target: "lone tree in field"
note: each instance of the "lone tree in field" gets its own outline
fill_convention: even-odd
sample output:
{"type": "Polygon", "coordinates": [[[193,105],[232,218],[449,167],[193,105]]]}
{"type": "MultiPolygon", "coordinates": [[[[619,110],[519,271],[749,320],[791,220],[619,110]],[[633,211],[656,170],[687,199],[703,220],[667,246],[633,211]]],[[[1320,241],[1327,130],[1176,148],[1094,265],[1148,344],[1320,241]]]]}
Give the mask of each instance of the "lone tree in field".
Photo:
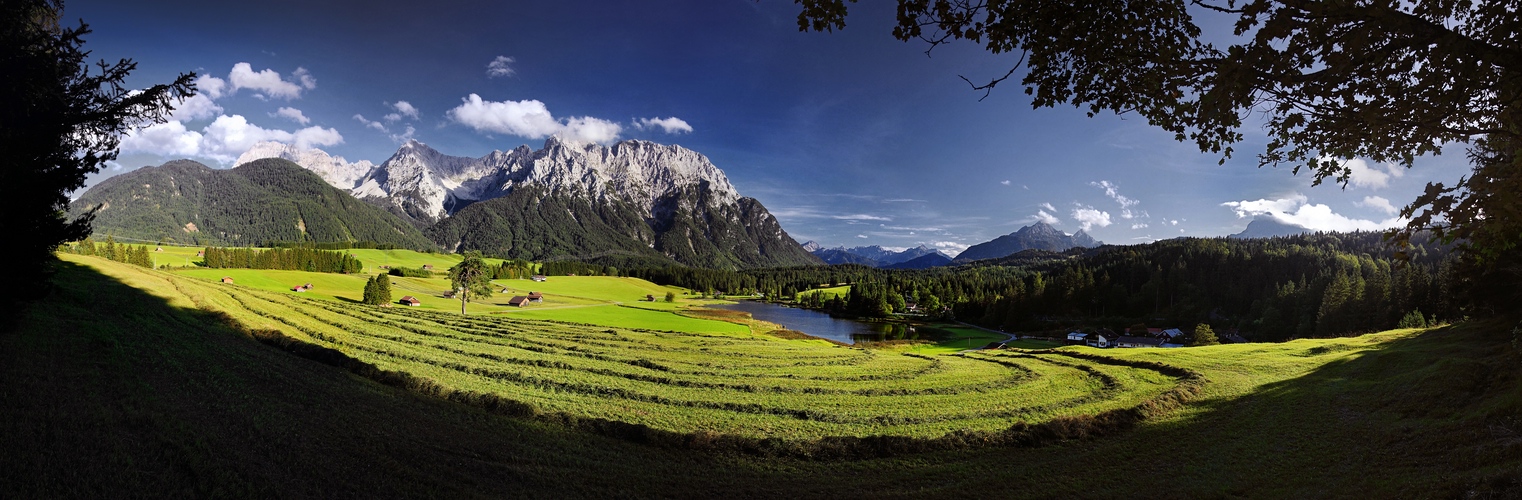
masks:
{"type": "Polygon", "coordinates": [[[676,301],[676,296],[674,292],[668,291],[665,295],[665,302],[672,303],[676,301]]]}
{"type": "Polygon", "coordinates": [[[114,63],[89,63],[83,37],[91,31],[85,23],[73,28],[61,24],[62,6],[58,0],[17,0],[0,2],[0,100],[0,196],[0,234],[6,235],[14,259],[9,266],[27,286],[6,287],[5,298],[35,297],[33,285],[42,283],[56,257],[52,253],[61,243],[83,239],[90,234],[94,210],[70,221],[66,216],[71,192],[83,186],[87,175],[98,172],[103,164],[116,159],[121,134],[139,125],[164,122],[174,102],[193,95],[195,73],[182,73],[174,82],[141,89],[128,89],[123,82],[137,65],[127,58],[114,63]]]}
{"type": "MultiPolygon", "coordinates": [[[[1020,58],[1010,69],[967,84],[985,93],[1016,76],[1036,108],[1071,104],[1091,115],[1107,111],[1135,115],[1226,160],[1242,140],[1243,116],[1262,116],[1268,141],[1257,157],[1259,166],[1289,165],[1294,173],[1309,169],[1316,185],[1329,178],[1346,186],[1353,172],[1345,160],[1360,158],[1410,167],[1418,156],[1438,153],[1446,143],[1468,143],[1473,174],[1454,185],[1434,184],[1401,212],[1411,223],[1386,235],[1403,244],[1424,230],[1461,246],[1473,299],[1502,311],[1522,297],[1522,287],[1513,286],[1522,276],[1522,158],[1517,154],[1522,142],[1522,11],[1515,2],[1455,2],[1440,0],[1333,2],[1305,0],[1151,0],[1073,4],[1014,0],[899,0],[894,38],[928,43],[928,51],[959,40],[979,44],[992,53],[1018,53],[1020,58]],[[1198,14],[1235,22],[1201,29],[1198,14]]],[[[845,28],[846,0],[794,0],[802,6],[798,19],[799,30],[831,31],[845,28]]]]}
{"type": "Polygon", "coordinates": [[[1193,329],[1193,341],[1191,345],[1196,346],[1201,346],[1216,345],[1220,344],[1219,340],[1209,325],[1204,323],[1200,323],[1193,329]]]}
{"type": "Polygon", "coordinates": [[[490,282],[492,278],[492,269],[488,266],[477,252],[466,253],[465,260],[449,269],[449,276],[452,284],[461,303],[461,314],[466,315],[466,304],[473,298],[489,298],[492,294],[492,287],[490,282]]]}
{"type": "Polygon", "coordinates": [[[364,293],[362,302],[366,304],[375,305],[388,304],[391,300],[390,283],[388,274],[382,273],[368,279],[364,289],[364,293]]]}

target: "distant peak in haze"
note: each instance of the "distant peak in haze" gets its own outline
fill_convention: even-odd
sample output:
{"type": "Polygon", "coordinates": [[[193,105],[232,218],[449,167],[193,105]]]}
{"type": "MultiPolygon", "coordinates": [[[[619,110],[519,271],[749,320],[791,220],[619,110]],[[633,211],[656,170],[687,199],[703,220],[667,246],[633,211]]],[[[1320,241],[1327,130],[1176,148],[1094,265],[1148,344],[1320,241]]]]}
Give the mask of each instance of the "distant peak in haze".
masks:
{"type": "Polygon", "coordinates": [[[1242,232],[1230,235],[1229,237],[1238,239],[1261,238],[1266,238],[1297,235],[1315,232],[1314,230],[1298,225],[1280,221],[1270,216],[1261,216],[1252,220],[1242,232]]]}
{"type": "Polygon", "coordinates": [[[991,241],[972,246],[958,255],[955,260],[957,263],[1004,257],[1025,250],[1034,249],[1058,252],[1077,247],[1093,248],[1103,244],[1081,230],[1071,236],[1043,222],[1036,222],[1011,233],[997,238],[991,241]]]}

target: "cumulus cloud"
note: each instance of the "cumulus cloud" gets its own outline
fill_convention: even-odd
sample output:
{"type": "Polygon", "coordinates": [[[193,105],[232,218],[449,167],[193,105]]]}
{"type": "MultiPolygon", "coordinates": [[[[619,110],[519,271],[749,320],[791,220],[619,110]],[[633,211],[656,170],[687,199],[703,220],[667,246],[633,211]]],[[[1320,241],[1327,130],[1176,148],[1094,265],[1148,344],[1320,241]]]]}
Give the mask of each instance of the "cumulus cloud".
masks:
{"type": "Polygon", "coordinates": [[[1151,216],[1145,211],[1131,209],[1138,205],[1139,201],[1127,197],[1119,193],[1116,185],[1106,180],[1102,180],[1097,182],[1091,182],[1090,185],[1100,188],[1105,191],[1106,195],[1115,201],[1121,207],[1120,217],[1124,219],[1143,218],[1148,218],[1151,216]]]}
{"type": "Polygon", "coordinates": [[[229,93],[233,93],[240,89],[250,89],[269,96],[288,100],[299,97],[303,88],[310,89],[315,88],[315,81],[303,68],[298,68],[298,78],[301,84],[285,81],[278,72],[271,69],[267,69],[255,72],[249,63],[241,62],[234,65],[228,79],[230,86],[229,93]]]}
{"type": "Polygon", "coordinates": [[[406,117],[415,120],[420,118],[419,110],[407,101],[399,101],[389,104],[396,112],[392,115],[399,117],[406,117]]]}
{"type": "Polygon", "coordinates": [[[177,104],[167,119],[182,122],[187,122],[210,118],[219,115],[225,109],[213,102],[209,92],[203,92],[192,96],[177,104]]]}
{"type": "Polygon", "coordinates": [[[195,156],[199,153],[202,134],[187,129],[180,121],[170,120],[168,122],[130,131],[123,136],[119,144],[119,150],[123,153],[148,153],[162,156],[183,157],[195,156]]]}
{"type": "MultiPolygon", "coordinates": [[[[1364,187],[1374,189],[1387,187],[1390,179],[1404,177],[1404,169],[1394,164],[1386,164],[1378,166],[1371,166],[1365,160],[1355,158],[1342,163],[1349,173],[1349,185],[1356,187],[1364,187]]],[[[1321,161],[1333,162],[1337,160],[1329,158],[1322,158],[1321,161]]]]}
{"type": "Polygon", "coordinates": [[[172,157],[197,157],[211,159],[224,164],[231,162],[255,143],[263,141],[273,141],[295,145],[302,148],[328,146],[343,143],[343,136],[333,128],[309,127],[292,132],[275,129],[266,129],[250,123],[241,115],[222,115],[199,132],[186,129],[182,122],[172,121],[132,131],[124,135],[120,146],[123,153],[144,153],[172,157]]]}
{"type": "Polygon", "coordinates": [[[489,78],[503,77],[510,76],[517,72],[509,65],[515,62],[515,58],[498,55],[493,61],[488,63],[486,72],[489,78]]]}
{"type": "Polygon", "coordinates": [[[288,107],[281,107],[274,113],[270,113],[270,117],[282,117],[304,125],[308,124],[311,120],[299,109],[288,107]]]}
{"type": "Polygon", "coordinates": [[[1406,220],[1394,217],[1381,221],[1350,218],[1336,213],[1327,205],[1309,203],[1306,196],[1297,193],[1285,198],[1235,201],[1223,203],[1222,206],[1229,208],[1240,217],[1269,216],[1280,222],[1302,226],[1316,231],[1330,231],[1381,230],[1405,224],[1406,220]]]}
{"type": "Polygon", "coordinates": [[[858,238],[865,239],[869,237],[863,234],[857,234],[856,237],[858,238]]]}
{"type": "Polygon", "coordinates": [[[399,143],[405,142],[414,138],[415,132],[416,131],[414,127],[410,125],[406,127],[404,132],[400,134],[391,134],[391,139],[399,143]]]}
{"type": "Polygon", "coordinates": [[[353,118],[367,127],[375,129],[383,133],[389,133],[389,131],[381,121],[374,121],[366,119],[362,114],[355,114],[353,118]]]}
{"type": "Polygon", "coordinates": [[[1040,204],[1040,206],[1046,210],[1054,212],[1058,211],[1057,210],[1052,204],[1045,202],[1040,204]]]}
{"type": "Polygon", "coordinates": [[[669,117],[664,119],[654,118],[643,118],[637,119],[634,123],[635,127],[641,130],[659,128],[669,134],[686,133],[690,133],[694,130],[687,122],[675,117],[669,117]]]}
{"type": "Polygon", "coordinates": [[[225,80],[207,75],[199,75],[195,81],[198,95],[203,95],[210,99],[217,99],[221,97],[227,89],[227,84],[225,80]]]}
{"type": "Polygon", "coordinates": [[[1135,230],[1136,229],[1148,228],[1150,224],[1144,223],[1134,223],[1131,225],[1131,229],[1135,230]]]}
{"type": "Polygon", "coordinates": [[[553,135],[572,140],[606,143],[616,140],[623,128],[616,123],[592,117],[576,117],[562,121],[554,117],[542,102],[535,100],[513,101],[485,101],[476,93],[462,99],[462,104],[445,113],[450,119],[481,132],[497,133],[520,136],[531,139],[538,139],[553,135]]]}
{"type": "Polygon", "coordinates": [[[1037,214],[1033,216],[1034,220],[1050,225],[1056,224],[1060,222],[1060,219],[1044,210],[1040,210],[1037,214]]]}
{"type": "Polygon", "coordinates": [[[1079,224],[1081,230],[1086,231],[1096,226],[1101,227],[1105,227],[1112,224],[1110,213],[1086,206],[1082,206],[1073,211],[1071,215],[1079,224]]]}
{"type": "Polygon", "coordinates": [[[1393,215],[1399,212],[1399,209],[1392,204],[1388,199],[1377,196],[1366,196],[1361,202],[1355,202],[1355,205],[1368,208],[1379,210],[1388,215],[1393,215]]]}
{"type": "Polygon", "coordinates": [[[1006,186],[1012,185],[1010,180],[1004,180],[999,182],[1001,183],[999,184],[1006,186]]]}

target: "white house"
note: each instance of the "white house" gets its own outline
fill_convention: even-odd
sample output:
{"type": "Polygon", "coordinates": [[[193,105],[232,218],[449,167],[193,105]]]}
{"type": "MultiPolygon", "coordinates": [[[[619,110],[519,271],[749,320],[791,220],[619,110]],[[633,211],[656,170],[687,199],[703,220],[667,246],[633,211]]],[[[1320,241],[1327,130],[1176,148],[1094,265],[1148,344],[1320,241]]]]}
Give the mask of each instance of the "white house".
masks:
{"type": "Polygon", "coordinates": [[[1071,332],[1067,334],[1067,338],[1068,342],[1075,344],[1083,344],[1088,334],[1080,332],[1071,332]]]}
{"type": "Polygon", "coordinates": [[[1108,338],[1102,333],[1095,333],[1087,336],[1086,345],[1093,347],[1104,348],[1111,347],[1114,339],[1108,338]]]}

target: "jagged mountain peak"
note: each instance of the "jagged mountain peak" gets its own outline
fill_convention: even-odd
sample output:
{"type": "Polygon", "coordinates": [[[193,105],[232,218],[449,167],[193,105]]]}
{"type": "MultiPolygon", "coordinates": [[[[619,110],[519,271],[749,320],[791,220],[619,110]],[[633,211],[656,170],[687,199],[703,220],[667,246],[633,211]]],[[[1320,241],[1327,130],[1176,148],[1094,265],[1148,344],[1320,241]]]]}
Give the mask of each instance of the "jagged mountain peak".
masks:
{"type": "Polygon", "coordinates": [[[263,158],[281,158],[292,162],[314,172],[329,184],[336,188],[350,190],[359,185],[360,181],[372,172],[377,167],[367,159],[351,163],[342,157],[331,155],[321,149],[309,148],[300,148],[294,145],[271,141],[264,141],[255,144],[235,161],[235,165],[240,165],[263,158]]]}

